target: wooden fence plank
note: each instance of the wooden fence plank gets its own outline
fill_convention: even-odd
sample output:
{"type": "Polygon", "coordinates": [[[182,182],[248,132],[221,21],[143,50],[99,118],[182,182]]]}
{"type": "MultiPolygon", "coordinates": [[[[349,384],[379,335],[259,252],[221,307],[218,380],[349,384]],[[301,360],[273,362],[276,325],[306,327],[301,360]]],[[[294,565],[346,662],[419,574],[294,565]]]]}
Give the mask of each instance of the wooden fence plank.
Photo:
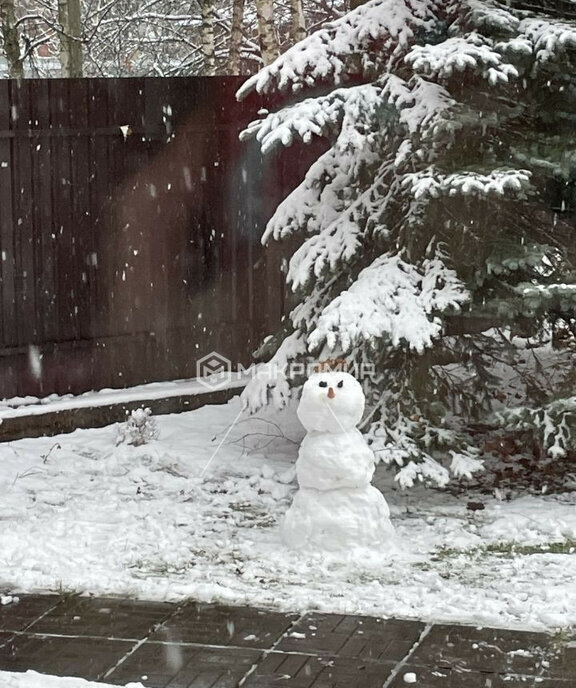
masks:
{"type": "Polygon", "coordinates": [[[25,80],[12,82],[12,128],[16,135],[15,163],[14,168],[17,181],[14,186],[14,198],[15,224],[13,228],[15,237],[16,299],[16,307],[19,314],[18,321],[18,345],[29,345],[37,341],[34,266],[35,239],[33,219],[34,183],[32,169],[32,158],[37,142],[33,140],[27,140],[27,134],[32,125],[31,97],[30,97],[31,83],[25,80]],[[30,145],[21,145],[25,140],[30,145]]]}
{"type": "MultiPolygon", "coordinates": [[[[37,310],[42,314],[37,323],[39,342],[54,341],[58,335],[58,318],[56,308],[57,291],[56,282],[56,228],[53,222],[54,217],[53,206],[53,188],[54,178],[52,166],[53,144],[52,137],[47,135],[37,136],[33,147],[32,170],[34,184],[33,193],[33,218],[35,242],[35,291],[37,310]]],[[[51,97],[49,80],[37,80],[32,83],[31,96],[31,112],[33,120],[33,131],[44,134],[49,134],[51,126],[50,109],[51,97]]]]}
{"type": "MultiPolygon", "coordinates": [[[[87,271],[91,294],[91,319],[92,327],[90,336],[94,338],[105,333],[108,322],[105,307],[105,298],[102,281],[99,277],[102,273],[104,240],[109,220],[111,199],[109,148],[106,136],[90,136],[89,141],[89,149],[92,166],[88,185],[90,197],[90,225],[95,249],[87,258],[87,271]]],[[[89,89],[88,103],[89,117],[94,129],[107,130],[109,122],[109,109],[108,104],[109,92],[107,81],[102,79],[89,79],[88,83],[89,89]]]]}
{"type": "MultiPolygon", "coordinates": [[[[0,143],[0,238],[1,302],[2,341],[5,346],[14,346],[17,342],[17,332],[15,299],[15,251],[14,242],[15,238],[13,216],[13,184],[15,177],[13,166],[13,138],[1,138],[0,143]]],[[[0,80],[0,103],[5,104],[0,109],[0,130],[10,133],[10,81],[0,80]]]]}
{"type": "MultiPolygon", "coordinates": [[[[53,153],[54,213],[57,255],[56,266],[56,273],[58,296],[57,307],[59,330],[58,341],[76,340],[80,338],[78,291],[80,279],[77,274],[78,250],[73,213],[73,195],[77,192],[72,190],[73,179],[72,170],[73,149],[71,135],[67,134],[53,137],[53,153]]],[[[54,135],[70,131],[70,82],[66,79],[54,79],[51,83],[51,122],[54,135]]]]}
{"type": "Polygon", "coordinates": [[[265,254],[259,244],[262,228],[277,201],[300,180],[304,161],[283,158],[263,163],[257,145],[238,142],[238,132],[254,117],[258,104],[253,96],[244,104],[233,99],[241,78],[116,79],[0,81],[0,249],[4,258],[0,264],[0,396],[73,392],[195,375],[197,359],[213,350],[246,365],[261,336],[276,329],[286,308],[279,255],[265,254]],[[37,381],[31,373],[28,348],[33,343],[42,354],[43,373],[37,381]]]}

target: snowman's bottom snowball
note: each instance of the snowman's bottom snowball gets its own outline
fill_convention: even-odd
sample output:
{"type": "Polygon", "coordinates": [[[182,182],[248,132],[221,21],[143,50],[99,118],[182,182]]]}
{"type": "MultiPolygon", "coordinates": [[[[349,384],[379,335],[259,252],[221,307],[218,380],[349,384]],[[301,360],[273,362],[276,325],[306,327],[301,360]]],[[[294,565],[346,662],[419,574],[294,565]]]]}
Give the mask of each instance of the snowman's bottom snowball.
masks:
{"type": "Polygon", "coordinates": [[[296,494],[282,525],[282,533],[285,543],[290,547],[296,549],[310,548],[328,550],[337,550],[355,547],[372,547],[376,544],[383,543],[390,539],[394,531],[389,519],[389,508],[381,492],[371,485],[361,488],[324,491],[307,488],[300,489],[296,494]]]}

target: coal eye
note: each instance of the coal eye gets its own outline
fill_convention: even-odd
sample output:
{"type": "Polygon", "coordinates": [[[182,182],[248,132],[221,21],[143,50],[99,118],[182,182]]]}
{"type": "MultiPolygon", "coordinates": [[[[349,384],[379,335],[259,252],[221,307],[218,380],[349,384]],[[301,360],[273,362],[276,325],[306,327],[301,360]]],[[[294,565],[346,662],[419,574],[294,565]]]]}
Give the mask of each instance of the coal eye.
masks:
{"type": "Polygon", "coordinates": [[[342,380],[338,382],[337,386],[338,388],[342,388],[343,386],[343,382],[342,380]]]}
{"type": "Polygon", "coordinates": [[[327,382],[325,381],[321,381],[320,383],[319,381],[319,386],[322,387],[327,387],[327,382]]]}

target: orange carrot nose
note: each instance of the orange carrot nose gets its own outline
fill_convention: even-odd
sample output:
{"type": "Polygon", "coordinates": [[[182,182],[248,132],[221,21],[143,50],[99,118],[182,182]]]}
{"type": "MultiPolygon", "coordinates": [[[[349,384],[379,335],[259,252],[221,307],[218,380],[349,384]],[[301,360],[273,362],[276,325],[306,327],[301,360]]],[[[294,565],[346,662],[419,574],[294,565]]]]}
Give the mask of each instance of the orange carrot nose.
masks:
{"type": "Polygon", "coordinates": [[[332,399],[333,398],[335,397],[335,393],[332,387],[330,387],[328,391],[328,398],[332,399]]]}

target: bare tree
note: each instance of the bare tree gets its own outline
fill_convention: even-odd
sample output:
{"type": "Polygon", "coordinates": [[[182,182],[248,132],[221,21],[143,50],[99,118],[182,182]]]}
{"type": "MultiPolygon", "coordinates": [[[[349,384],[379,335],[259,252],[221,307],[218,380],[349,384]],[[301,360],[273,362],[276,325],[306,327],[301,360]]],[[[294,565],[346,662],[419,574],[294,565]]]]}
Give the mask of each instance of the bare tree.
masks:
{"type": "Polygon", "coordinates": [[[216,74],[215,49],[214,14],[212,0],[200,0],[202,21],[201,32],[202,52],[204,61],[203,68],[203,76],[212,76],[216,74]]]}
{"type": "Polygon", "coordinates": [[[20,49],[20,38],[18,29],[14,4],[14,0],[0,0],[0,21],[5,55],[8,65],[9,76],[12,78],[21,78],[23,75],[23,62],[20,49]]]}
{"type": "Polygon", "coordinates": [[[60,50],[61,72],[63,77],[81,77],[83,69],[82,50],[82,28],[80,0],[58,0],[58,19],[61,26],[60,37],[60,50]]]}
{"type": "MultiPolygon", "coordinates": [[[[16,28],[20,35],[21,60],[29,73],[41,76],[77,75],[94,76],[168,76],[202,74],[249,74],[260,68],[263,62],[269,62],[303,36],[305,26],[311,31],[343,14],[346,0],[273,0],[256,0],[252,3],[245,0],[20,0],[16,5],[16,28]],[[44,43],[43,58],[38,55],[38,47],[44,43]]],[[[0,6],[13,6],[14,0],[0,0],[0,6]]]]}
{"type": "Polygon", "coordinates": [[[271,63],[279,56],[279,48],[274,20],[274,12],[272,0],[255,0],[260,44],[262,60],[265,66],[271,63]]]}
{"type": "Polygon", "coordinates": [[[302,0],[290,0],[291,18],[291,36],[294,43],[296,43],[306,37],[306,28],[303,4],[302,0]]]}
{"type": "Polygon", "coordinates": [[[232,13],[232,21],[230,35],[230,44],[228,62],[228,72],[233,75],[237,75],[241,73],[241,51],[243,35],[242,29],[244,14],[244,0],[233,0],[232,13]]]}

